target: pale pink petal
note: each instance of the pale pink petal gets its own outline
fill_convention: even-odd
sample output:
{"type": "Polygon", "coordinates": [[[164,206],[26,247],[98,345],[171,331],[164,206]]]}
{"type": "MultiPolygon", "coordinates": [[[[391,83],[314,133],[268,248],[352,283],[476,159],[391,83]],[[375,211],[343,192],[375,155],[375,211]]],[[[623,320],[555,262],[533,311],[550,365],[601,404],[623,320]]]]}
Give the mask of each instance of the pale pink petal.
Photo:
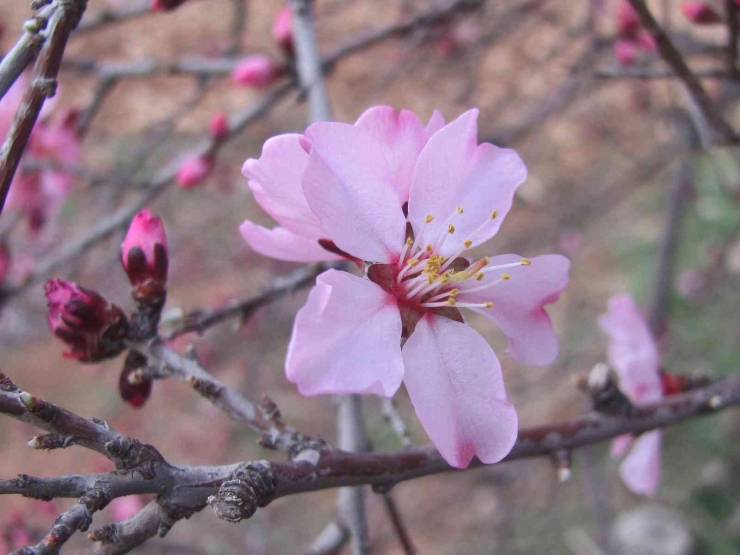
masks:
{"type": "Polygon", "coordinates": [[[615,438],[611,443],[610,454],[611,458],[619,458],[623,456],[632,445],[634,441],[634,438],[632,434],[625,434],[615,438]]]}
{"type": "Polygon", "coordinates": [[[310,209],[306,201],[301,184],[302,176],[308,162],[308,155],[299,143],[300,135],[288,134],[271,138],[264,145],[260,159],[249,159],[243,164],[242,172],[249,180],[248,184],[252,190],[256,200],[265,211],[280,224],[294,233],[313,239],[324,237],[319,220],[310,209]]]}
{"type": "Polygon", "coordinates": [[[427,140],[427,136],[423,124],[416,115],[407,110],[399,112],[389,106],[379,106],[371,108],[362,114],[355,125],[368,131],[381,147],[386,158],[401,205],[407,201],[416,164],[419,155],[427,140]]]}
{"type": "Polygon", "coordinates": [[[598,318],[600,326],[611,338],[608,350],[608,361],[618,374],[622,391],[635,403],[648,403],[662,398],[662,385],[659,374],[660,356],[651,332],[643,316],[631,296],[624,294],[612,297],[609,301],[607,313],[598,318]]]}
{"type": "MultiPolygon", "coordinates": [[[[530,265],[507,267],[487,273],[482,281],[470,280],[460,287],[459,302],[480,302],[493,301],[493,308],[476,310],[496,323],[508,338],[507,353],[521,363],[531,365],[546,365],[554,361],[558,352],[557,338],[552,328],[551,320],[543,307],[556,301],[568,281],[570,261],[561,255],[545,255],[532,258],[530,265]],[[472,292],[465,291],[490,284],[489,288],[472,292]],[[502,274],[509,274],[510,280],[501,279],[502,274]]],[[[501,265],[514,264],[522,260],[521,256],[511,254],[491,257],[488,266],[492,268],[501,265]]]]}
{"type": "Polygon", "coordinates": [[[478,333],[467,325],[429,313],[421,319],[403,348],[403,359],[406,370],[404,381],[418,417],[432,441],[448,463],[456,468],[466,468],[475,455],[484,463],[495,463],[504,458],[514,445],[518,431],[518,421],[515,409],[507,400],[500,365],[492,349],[478,333]]]}
{"type": "Polygon", "coordinates": [[[405,241],[405,220],[389,167],[381,146],[368,131],[352,125],[321,122],[308,127],[305,136],[310,142],[309,162],[303,177],[303,189],[311,209],[319,218],[322,228],[340,249],[363,260],[389,263],[397,260],[405,241]]]}
{"type": "Polygon", "coordinates": [[[438,110],[434,110],[433,114],[430,119],[425,128],[426,137],[429,138],[445,126],[445,121],[443,116],[438,110]]]}
{"type": "Polygon", "coordinates": [[[661,453],[662,435],[660,431],[653,431],[641,435],[636,440],[629,454],[620,465],[619,472],[621,479],[628,488],[636,494],[652,496],[657,492],[661,478],[661,453]]]}
{"type": "Polygon", "coordinates": [[[246,219],[239,228],[243,237],[252,249],[265,256],[281,260],[296,262],[309,262],[342,260],[343,258],[322,248],[317,241],[297,235],[281,227],[277,227],[270,229],[262,227],[246,219]]]}
{"type": "Polygon", "coordinates": [[[286,360],[286,372],[288,380],[298,385],[299,392],[304,395],[355,393],[370,393],[391,397],[400,385],[404,371],[400,347],[401,329],[400,313],[394,297],[372,282],[345,272],[329,270],[317,277],[317,285],[311,290],[306,305],[297,313],[286,360]]]}
{"type": "Polygon", "coordinates": [[[419,157],[410,194],[408,212],[409,219],[417,236],[424,228],[424,237],[436,238],[446,226],[445,218],[453,212],[459,203],[461,190],[477,145],[477,122],[478,110],[470,110],[437,132],[430,138],[419,157]],[[425,226],[424,222],[427,215],[432,215],[435,219],[425,226]]]}

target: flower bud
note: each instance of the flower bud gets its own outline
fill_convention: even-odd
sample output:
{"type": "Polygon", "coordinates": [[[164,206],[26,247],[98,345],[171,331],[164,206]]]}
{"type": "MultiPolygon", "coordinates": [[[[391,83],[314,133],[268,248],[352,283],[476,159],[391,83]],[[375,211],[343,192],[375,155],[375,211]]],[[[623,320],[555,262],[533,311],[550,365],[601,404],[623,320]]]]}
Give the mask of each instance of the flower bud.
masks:
{"type": "Polygon", "coordinates": [[[50,330],[71,348],[62,355],[66,358],[77,359],[82,362],[95,362],[108,358],[113,358],[125,349],[124,339],[128,330],[128,322],[122,310],[97,293],[61,279],[50,279],[45,286],[45,291],[48,302],[48,310],[47,319],[50,330]]]}
{"type": "Polygon", "coordinates": [[[620,36],[625,37],[631,37],[636,34],[640,27],[640,22],[639,17],[630,3],[626,0],[621,0],[617,8],[617,31],[620,36]]]}
{"type": "Polygon", "coordinates": [[[292,18],[292,11],[290,6],[284,6],[278,13],[273,21],[272,30],[272,35],[277,44],[287,53],[292,56],[293,52],[293,41],[292,18]]]}
{"type": "Polygon", "coordinates": [[[723,20],[721,17],[713,7],[707,3],[703,2],[688,2],[681,5],[681,10],[685,17],[692,23],[700,25],[709,25],[719,23],[723,20]]]}
{"type": "Polygon", "coordinates": [[[631,65],[635,62],[637,55],[637,49],[636,45],[632,40],[620,38],[614,44],[614,53],[620,65],[627,66],[631,65]]]}
{"type": "Polygon", "coordinates": [[[6,281],[9,271],[10,265],[10,252],[8,247],[6,243],[0,243],[0,286],[6,281]]]}
{"type": "Polygon", "coordinates": [[[122,371],[119,378],[119,392],[123,400],[131,406],[135,408],[139,408],[143,406],[151,395],[153,381],[150,377],[143,375],[143,370],[147,363],[146,357],[134,351],[130,351],[126,358],[122,371]]]}
{"type": "Polygon", "coordinates": [[[204,155],[185,160],[180,167],[176,176],[176,182],[177,186],[183,189],[191,189],[200,185],[211,172],[214,164],[212,156],[204,155]]]}
{"type": "Polygon", "coordinates": [[[212,138],[218,141],[222,140],[229,134],[229,123],[226,114],[219,112],[212,117],[209,124],[209,132],[212,138]]]}
{"type": "Polygon", "coordinates": [[[164,227],[162,220],[144,208],[133,219],[121,248],[121,262],[132,286],[132,295],[137,302],[147,299],[163,302],[166,294],[166,287],[168,267],[168,245],[164,227]]]}
{"type": "Polygon", "coordinates": [[[277,63],[269,57],[264,55],[254,55],[243,59],[236,65],[231,74],[231,79],[234,84],[258,88],[266,87],[275,81],[283,73],[283,68],[277,63]]]}
{"type": "Polygon", "coordinates": [[[169,11],[173,10],[181,5],[185,3],[186,0],[152,0],[150,5],[150,9],[155,12],[169,11]]]}

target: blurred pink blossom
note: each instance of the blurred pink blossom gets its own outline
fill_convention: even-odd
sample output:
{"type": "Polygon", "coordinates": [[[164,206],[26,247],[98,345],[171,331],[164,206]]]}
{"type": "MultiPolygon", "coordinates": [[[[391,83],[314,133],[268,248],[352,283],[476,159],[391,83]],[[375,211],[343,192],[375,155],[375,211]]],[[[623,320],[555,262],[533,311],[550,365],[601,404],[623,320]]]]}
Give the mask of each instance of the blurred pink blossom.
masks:
{"type": "Polygon", "coordinates": [[[620,65],[627,66],[632,65],[637,59],[641,51],[648,53],[656,51],[657,45],[652,35],[643,29],[638,15],[627,0],[620,0],[617,6],[616,16],[617,38],[613,45],[614,54],[620,65]]]}
{"type": "Polygon", "coordinates": [[[273,83],[283,73],[283,67],[271,58],[265,55],[257,54],[245,58],[238,63],[231,73],[232,82],[236,84],[250,87],[261,88],[265,87],[273,83]]]}
{"type": "Polygon", "coordinates": [[[515,190],[526,178],[527,169],[515,151],[477,143],[477,110],[468,111],[447,126],[436,111],[426,128],[412,112],[377,106],[365,112],[355,125],[324,122],[311,125],[303,135],[283,135],[267,140],[260,160],[248,159],[243,170],[259,204],[283,226],[268,230],[246,220],[240,230],[251,247],[265,255],[288,260],[331,260],[342,256],[372,262],[365,279],[332,269],[319,276],[305,306],[297,314],[286,360],[286,374],[303,395],[357,393],[393,396],[403,380],[420,421],[443,457],[454,467],[466,467],[475,455],[484,463],[498,462],[509,452],[517,436],[517,412],[507,400],[499,361],[488,343],[463,321],[459,308],[471,308],[495,322],[509,338],[508,353],[524,364],[549,364],[557,356],[557,341],[544,306],[555,301],[568,281],[569,261],[560,255],[545,255],[529,260],[513,254],[469,260],[462,253],[493,238],[511,207],[515,190]]]}
{"type": "Polygon", "coordinates": [[[722,19],[718,12],[709,4],[705,2],[687,2],[681,5],[681,11],[686,18],[693,23],[699,25],[709,25],[723,22],[722,19]]]}
{"type": "Polygon", "coordinates": [[[634,37],[639,31],[641,26],[638,14],[635,11],[631,4],[626,0],[619,0],[616,12],[616,19],[617,31],[620,36],[627,37],[634,37]]]}
{"type": "Polygon", "coordinates": [[[228,119],[225,113],[221,112],[214,114],[209,123],[209,132],[212,137],[217,140],[221,140],[227,136],[229,131],[229,124],[228,119]]]}
{"type": "Polygon", "coordinates": [[[585,238],[582,233],[575,231],[561,233],[559,244],[562,251],[567,254],[573,255],[580,251],[585,243],[585,238]]]}
{"type": "Polygon", "coordinates": [[[215,163],[211,156],[205,155],[186,159],[182,164],[179,169],[176,176],[176,185],[182,189],[191,189],[200,186],[211,172],[215,163]]]}
{"type": "Polygon", "coordinates": [[[113,517],[116,521],[122,521],[130,518],[139,512],[147,503],[141,495],[130,495],[125,497],[114,498],[108,506],[112,513],[113,517]]]}
{"type": "MultiPolygon", "coordinates": [[[[7,209],[23,211],[28,217],[31,230],[37,232],[50,220],[58,215],[74,184],[74,177],[70,172],[52,168],[37,170],[19,168],[13,181],[7,200],[7,209]]],[[[46,102],[29,139],[26,152],[41,162],[59,163],[74,166],[80,162],[80,142],[76,130],[78,112],[74,110],[67,110],[52,119],[48,116],[56,104],[54,99],[46,102]]],[[[0,101],[0,136],[6,136],[11,127],[13,118],[28,84],[28,77],[24,74],[14,84],[0,101]]]]}
{"type": "Polygon", "coordinates": [[[293,51],[292,11],[290,6],[284,6],[278,13],[273,21],[272,28],[272,33],[273,39],[287,52],[292,54],[293,51]]]}
{"type": "MultiPolygon", "coordinates": [[[[611,338],[608,350],[608,359],[610,364],[618,374],[620,390],[636,405],[658,401],[663,398],[663,388],[660,373],[660,353],[648,325],[631,296],[623,294],[612,297],[609,301],[607,313],[599,317],[599,325],[611,338]]],[[[620,465],[620,476],[627,487],[635,493],[652,496],[656,493],[661,479],[661,448],[662,436],[660,431],[653,431],[642,434],[636,439],[631,435],[619,436],[612,444],[612,456],[620,457],[630,448],[629,453],[620,465]]]]}

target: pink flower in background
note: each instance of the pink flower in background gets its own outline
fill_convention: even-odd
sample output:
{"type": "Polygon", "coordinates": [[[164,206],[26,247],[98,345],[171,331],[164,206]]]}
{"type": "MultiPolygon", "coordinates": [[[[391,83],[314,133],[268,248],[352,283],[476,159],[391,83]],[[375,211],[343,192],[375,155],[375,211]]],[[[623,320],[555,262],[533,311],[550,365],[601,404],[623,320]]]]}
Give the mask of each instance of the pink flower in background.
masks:
{"type": "MultiPolygon", "coordinates": [[[[658,401],[663,398],[663,386],[660,373],[660,355],[652,334],[639,309],[628,294],[613,296],[609,301],[607,313],[600,317],[599,325],[611,338],[608,350],[608,359],[610,364],[618,374],[620,390],[636,405],[658,401]]],[[[660,431],[652,431],[640,435],[636,440],[631,434],[617,437],[612,444],[612,456],[620,457],[630,448],[630,452],[620,465],[620,476],[627,487],[635,493],[645,495],[654,495],[659,485],[661,476],[661,447],[662,435],[660,431]]]]}
{"type": "Polygon", "coordinates": [[[245,58],[238,63],[231,73],[231,79],[234,84],[257,88],[262,88],[271,84],[282,74],[283,70],[282,65],[276,62],[271,58],[265,55],[257,54],[245,58]]]}
{"type": "MultiPolygon", "coordinates": [[[[21,168],[16,173],[8,196],[7,205],[10,210],[19,210],[27,214],[32,231],[39,231],[44,224],[58,215],[74,184],[74,176],[69,172],[51,169],[37,170],[25,170],[21,168]]],[[[40,161],[56,162],[73,166],[80,163],[80,142],[76,132],[76,126],[78,114],[77,110],[67,110],[53,119],[49,119],[50,112],[54,110],[55,102],[54,99],[45,103],[38,121],[31,134],[26,150],[31,156],[40,161]]],[[[13,118],[28,84],[28,76],[22,75],[0,101],[0,136],[6,136],[12,124],[13,118]]]]}
{"type": "Polygon", "coordinates": [[[511,206],[515,190],[526,179],[526,168],[515,151],[477,143],[477,110],[469,111],[447,126],[437,112],[426,127],[410,112],[378,107],[366,111],[355,125],[323,122],[310,126],[304,136],[286,135],[269,139],[259,160],[248,160],[243,169],[257,200],[283,227],[267,230],[247,221],[240,230],[253,249],[276,258],[292,260],[329,260],[339,256],[322,250],[321,244],[332,244],[332,252],[371,262],[365,279],[332,269],[322,274],[296,318],[286,361],[286,374],[302,394],[371,393],[392,397],[403,380],[421,423],[445,459],[454,467],[466,467],[475,455],[484,463],[498,462],[509,452],[517,436],[517,414],[507,400],[499,361],[488,343],[463,321],[459,308],[470,308],[493,320],[509,338],[509,354],[524,364],[549,364],[557,356],[557,341],[543,306],[555,301],[568,281],[569,261],[555,254],[526,259],[513,254],[469,260],[462,253],[494,237],[511,206]]]}
{"type": "Polygon", "coordinates": [[[211,156],[204,155],[186,159],[179,168],[175,180],[178,187],[185,190],[195,188],[202,184],[211,172],[215,163],[211,156]]]}
{"type": "Polygon", "coordinates": [[[229,123],[227,115],[224,113],[221,112],[214,114],[209,123],[209,133],[215,140],[219,141],[225,138],[229,132],[229,123]]]}
{"type": "Polygon", "coordinates": [[[143,497],[139,495],[131,495],[124,497],[119,497],[112,500],[108,506],[112,513],[113,517],[116,521],[122,521],[131,518],[142,509],[143,509],[146,503],[143,497]]]}
{"type": "Polygon", "coordinates": [[[722,18],[716,10],[709,4],[705,2],[686,2],[681,7],[681,11],[686,18],[691,22],[698,25],[708,25],[720,23],[722,22],[722,18]]]}
{"type": "Polygon", "coordinates": [[[272,35],[277,44],[280,45],[283,50],[289,53],[293,53],[293,40],[292,17],[292,11],[290,6],[285,6],[279,11],[274,20],[272,26],[272,35]]]}
{"type": "Polygon", "coordinates": [[[616,15],[617,39],[613,45],[614,54],[620,64],[624,66],[632,65],[637,59],[642,52],[647,53],[655,52],[657,46],[653,37],[648,32],[643,29],[637,13],[627,0],[620,0],[617,6],[616,15]]]}

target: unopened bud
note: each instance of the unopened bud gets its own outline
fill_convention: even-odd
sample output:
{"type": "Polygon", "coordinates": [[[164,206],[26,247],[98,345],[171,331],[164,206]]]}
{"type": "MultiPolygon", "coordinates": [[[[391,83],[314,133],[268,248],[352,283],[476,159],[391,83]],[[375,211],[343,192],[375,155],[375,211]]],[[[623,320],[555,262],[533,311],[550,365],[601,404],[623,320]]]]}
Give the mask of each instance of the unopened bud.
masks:
{"type": "Polygon", "coordinates": [[[686,18],[693,23],[699,25],[709,25],[719,23],[723,20],[722,19],[718,12],[710,5],[704,2],[686,2],[681,7],[681,11],[686,18]]]}
{"type": "Polygon", "coordinates": [[[48,304],[47,322],[52,333],[68,345],[70,349],[62,355],[67,358],[77,359],[81,362],[94,362],[117,356],[125,349],[124,339],[128,330],[128,322],[122,310],[105,299],[98,293],[60,279],[51,279],[44,285],[48,304]]]}
{"type": "Polygon", "coordinates": [[[213,158],[206,155],[185,159],[178,171],[176,178],[176,182],[177,186],[183,189],[191,189],[200,185],[210,173],[213,168],[213,158]]]}
{"type": "Polygon", "coordinates": [[[174,9],[184,4],[186,0],[152,0],[150,5],[150,9],[155,12],[169,11],[174,9]]]}
{"type": "Polygon", "coordinates": [[[238,63],[231,73],[231,79],[234,84],[257,88],[263,88],[273,83],[283,72],[283,67],[268,56],[262,55],[254,55],[245,58],[238,63]]]}
{"type": "Polygon", "coordinates": [[[211,118],[209,125],[209,134],[216,140],[222,140],[229,134],[229,123],[226,114],[222,113],[217,113],[211,118]]]}
{"type": "Polygon", "coordinates": [[[620,36],[625,37],[631,37],[636,34],[640,27],[640,21],[638,15],[630,3],[626,0],[620,0],[617,9],[617,31],[620,36]]]}
{"type": "Polygon", "coordinates": [[[292,17],[292,9],[287,5],[280,10],[273,21],[272,30],[273,39],[278,43],[283,50],[291,56],[293,53],[293,40],[292,17]]]}
{"type": "Polygon", "coordinates": [[[637,57],[637,46],[635,42],[630,39],[621,38],[614,42],[614,48],[613,46],[615,56],[620,65],[625,66],[633,65],[637,57]]]}
{"type": "Polygon", "coordinates": [[[144,374],[144,368],[147,363],[146,357],[134,351],[130,351],[126,358],[119,380],[119,392],[123,400],[131,406],[135,408],[142,407],[151,395],[153,380],[144,374]]]}
{"type": "Polygon", "coordinates": [[[132,286],[132,295],[137,303],[148,302],[163,304],[166,294],[166,288],[168,268],[168,242],[162,220],[144,208],[133,219],[121,248],[121,262],[132,286]]]}

